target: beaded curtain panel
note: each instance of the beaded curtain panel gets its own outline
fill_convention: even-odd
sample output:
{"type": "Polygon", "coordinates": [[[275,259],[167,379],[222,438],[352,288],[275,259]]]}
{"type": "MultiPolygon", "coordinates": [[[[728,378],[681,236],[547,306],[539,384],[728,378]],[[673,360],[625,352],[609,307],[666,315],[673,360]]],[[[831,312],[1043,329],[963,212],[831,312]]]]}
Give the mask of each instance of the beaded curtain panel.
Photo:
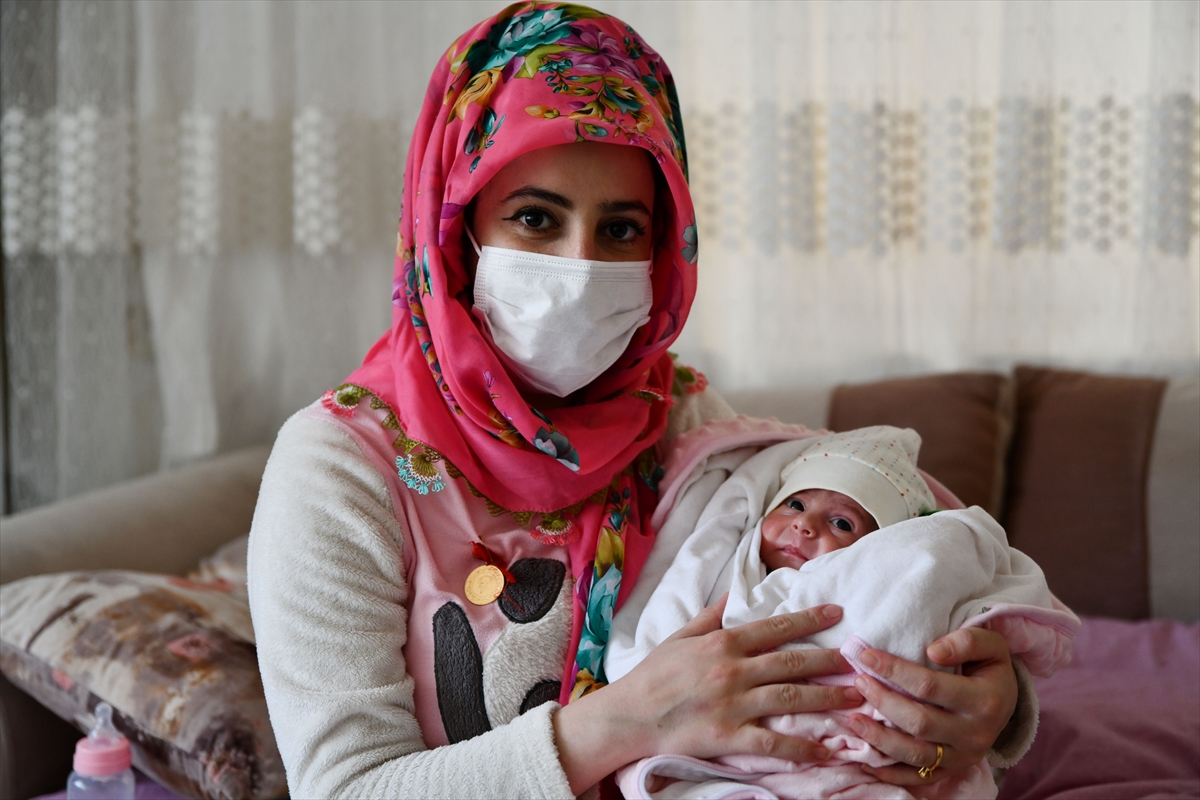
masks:
{"type": "MultiPolygon", "coordinates": [[[[678,349],[721,388],[803,384],[960,368],[1005,368],[1018,359],[1109,370],[1193,374],[1200,368],[1200,30],[1197,4],[1183,0],[1084,2],[626,2],[594,0],[632,25],[665,56],[679,80],[701,241],[701,290],[678,349]]],[[[0,6],[6,417],[5,509],[17,510],[271,436],[285,416],[340,382],[388,323],[392,250],[406,143],[432,66],[457,34],[498,7],[496,2],[174,2],[9,0],[0,6]]]]}

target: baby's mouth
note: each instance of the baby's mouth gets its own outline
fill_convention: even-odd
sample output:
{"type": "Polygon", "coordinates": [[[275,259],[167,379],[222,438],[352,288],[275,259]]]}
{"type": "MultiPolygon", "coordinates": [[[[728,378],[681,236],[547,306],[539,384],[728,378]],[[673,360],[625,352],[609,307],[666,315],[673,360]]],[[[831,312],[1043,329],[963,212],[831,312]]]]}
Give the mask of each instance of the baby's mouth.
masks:
{"type": "Polygon", "coordinates": [[[793,546],[786,546],[782,548],[782,552],[789,557],[797,560],[802,564],[807,562],[809,559],[797,548],[793,546]]]}

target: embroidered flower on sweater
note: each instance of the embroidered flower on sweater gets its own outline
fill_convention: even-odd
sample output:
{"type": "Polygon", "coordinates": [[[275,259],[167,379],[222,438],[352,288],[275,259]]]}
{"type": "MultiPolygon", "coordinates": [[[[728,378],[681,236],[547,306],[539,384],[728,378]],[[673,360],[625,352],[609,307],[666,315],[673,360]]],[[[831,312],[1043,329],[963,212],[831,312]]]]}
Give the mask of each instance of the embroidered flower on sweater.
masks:
{"type": "Polygon", "coordinates": [[[691,367],[675,364],[675,377],[673,389],[673,393],[680,396],[684,394],[696,394],[702,392],[707,388],[708,382],[706,376],[701,372],[691,367]]]}
{"type": "Polygon", "coordinates": [[[570,543],[571,539],[578,533],[578,528],[571,519],[560,514],[545,514],[537,526],[528,531],[533,539],[542,543],[557,546],[564,546],[570,543]]]}
{"type": "Polygon", "coordinates": [[[428,495],[431,491],[436,493],[445,489],[445,484],[427,451],[423,450],[396,457],[396,464],[399,477],[404,480],[408,488],[415,490],[421,495],[428,495]]]}
{"type": "Polygon", "coordinates": [[[325,409],[338,416],[347,417],[352,417],[355,413],[358,403],[367,392],[356,387],[345,385],[339,388],[326,391],[321,398],[321,404],[325,409]]]}

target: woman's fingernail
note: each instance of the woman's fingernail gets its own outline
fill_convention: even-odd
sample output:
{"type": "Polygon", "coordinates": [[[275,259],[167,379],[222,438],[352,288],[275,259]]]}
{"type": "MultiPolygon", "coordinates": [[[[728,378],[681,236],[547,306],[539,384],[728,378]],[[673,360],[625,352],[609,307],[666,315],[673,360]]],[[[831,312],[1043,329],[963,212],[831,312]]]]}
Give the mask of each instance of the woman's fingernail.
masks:
{"type": "Polygon", "coordinates": [[[826,748],[822,746],[818,746],[813,751],[813,756],[819,760],[827,760],[830,756],[830,751],[826,748]]]}
{"type": "Polygon", "coordinates": [[[822,610],[822,614],[826,619],[833,620],[840,618],[842,614],[841,608],[835,605],[826,605],[822,610]]]}
{"type": "Polygon", "coordinates": [[[949,646],[941,642],[937,642],[930,646],[928,650],[928,654],[931,659],[939,662],[947,659],[951,657],[953,653],[949,646]]]}
{"type": "Polygon", "coordinates": [[[870,650],[866,650],[861,655],[860,659],[864,666],[873,669],[877,669],[880,665],[880,661],[878,656],[870,650]]]}
{"type": "Polygon", "coordinates": [[[866,697],[868,685],[867,681],[865,677],[860,676],[855,679],[855,688],[866,697]]]}
{"type": "Polygon", "coordinates": [[[866,725],[857,717],[849,719],[848,725],[855,734],[862,737],[866,731],[866,725]]]}

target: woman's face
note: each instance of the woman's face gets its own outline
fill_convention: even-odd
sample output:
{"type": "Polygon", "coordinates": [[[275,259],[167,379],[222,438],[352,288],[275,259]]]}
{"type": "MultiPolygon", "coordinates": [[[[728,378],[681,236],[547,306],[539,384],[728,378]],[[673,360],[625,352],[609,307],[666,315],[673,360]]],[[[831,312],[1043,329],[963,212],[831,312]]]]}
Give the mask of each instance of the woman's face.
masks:
{"type": "MultiPolygon", "coordinates": [[[[480,246],[491,246],[563,257],[599,261],[643,261],[652,258],[653,242],[651,227],[655,196],[654,170],[645,151],[637,147],[590,142],[552,146],[527,153],[506,164],[479,192],[472,205],[471,228],[480,246]]],[[[466,251],[473,272],[475,257],[473,250],[466,251]]]]}

